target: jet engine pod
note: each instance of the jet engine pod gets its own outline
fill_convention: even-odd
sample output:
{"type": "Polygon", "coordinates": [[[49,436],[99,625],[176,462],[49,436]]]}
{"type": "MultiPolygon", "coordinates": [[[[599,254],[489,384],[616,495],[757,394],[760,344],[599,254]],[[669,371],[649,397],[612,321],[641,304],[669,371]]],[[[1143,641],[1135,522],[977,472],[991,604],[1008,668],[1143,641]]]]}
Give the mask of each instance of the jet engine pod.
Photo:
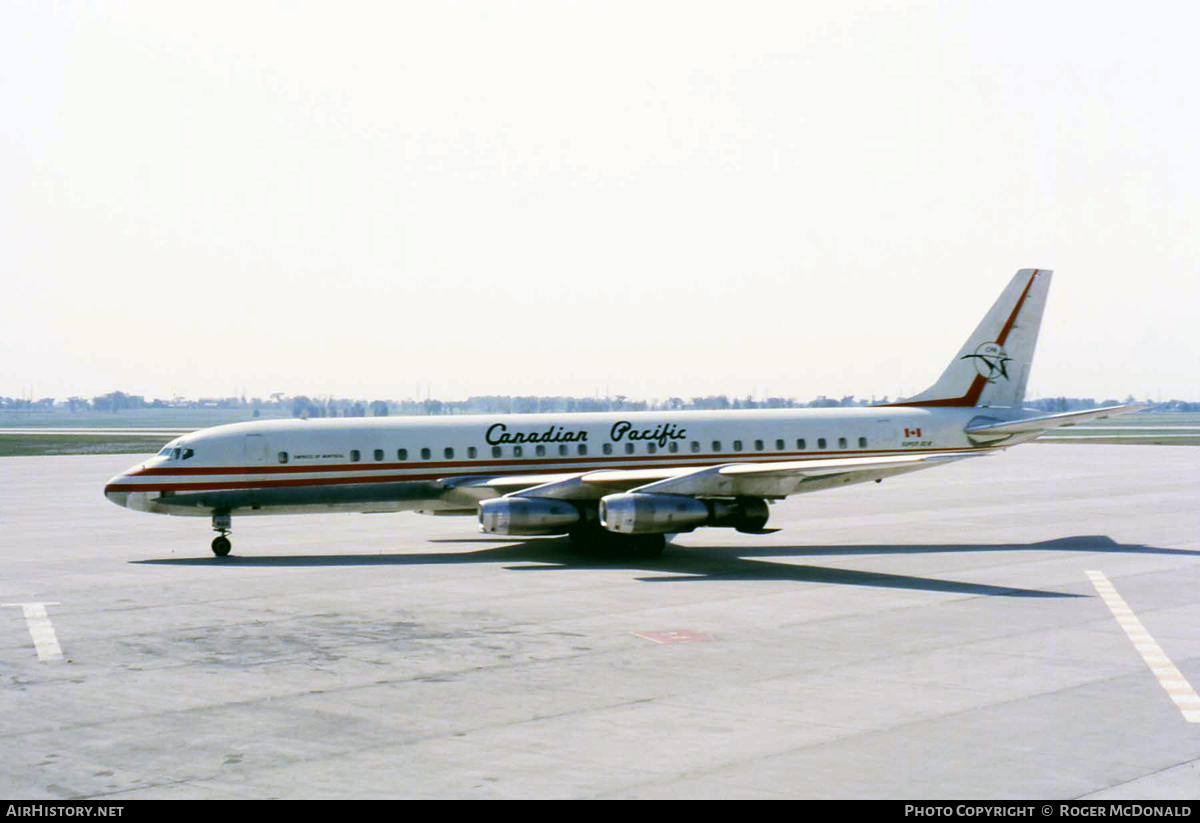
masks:
{"type": "Polygon", "coordinates": [[[710,511],[705,502],[688,496],[664,494],[634,493],[622,493],[605,496],[600,501],[600,520],[603,527],[610,531],[626,534],[673,533],[690,531],[707,523],[710,518],[710,511]]]}
{"type": "Polygon", "coordinates": [[[626,534],[674,533],[691,531],[702,526],[727,527],[750,533],[761,532],[769,516],[767,502],[761,498],[741,497],[730,499],[701,499],[680,495],[641,493],[633,492],[605,496],[600,501],[600,520],[603,527],[610,531],[626,534]]]}
{"type": "Polygon", "coordinates": [[[485,533],[521,536],[563,534],[583,518],[578,508],[566,501],[544,498],[503,497],[481,502],[478,510],[480,530],[485,533]]]}

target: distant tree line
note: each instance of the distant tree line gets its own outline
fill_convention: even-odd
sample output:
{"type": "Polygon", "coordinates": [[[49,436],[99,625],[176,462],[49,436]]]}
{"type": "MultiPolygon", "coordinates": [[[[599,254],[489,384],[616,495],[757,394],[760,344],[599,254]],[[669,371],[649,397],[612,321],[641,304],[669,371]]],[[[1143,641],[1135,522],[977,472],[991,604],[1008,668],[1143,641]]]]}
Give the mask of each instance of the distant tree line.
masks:
{"type": "MultiPolygon", "coordinates": [[[[1133,404],[1139,402],[1134,396],[1130,395],[1123,400],[1109,398],[1099,402],[1092,398],[1078,398],[1058,397],[1042,398],[1027,402],[1026,406],[1052,413],[1081,410],[1125,404],[1133,404]]],[[[1200,402],[1192,402],[1177,400],[1171,400],[1152,404],[1146,411],[1161,412],[1200,412],[1200,402]]]]}
{"type": "MultiPolygon", "coordinates": [[[[90,398],[74,396],[65,400],[0,397],[0,411],[46,412],[59,409],[74,413],[94,411],[111,412],[147,408],[191,408],[252,409],[256,418],[263,410],[271,410],[276,415],[309,418],[426,415],[498,414],[707,410],[856,407],[888,403],[888,398],[861,399],[851,396],[836,398],[821,396],[807,402],[781,397],[760,398],[717,395],[646,400],[631,399],[624,395],[598,397],[481,395],[458,401],[444,401],[431,398],[420,400],[366,400],[345,398],[292,396],[276,393],[270,399],[237,397],[186,399],[182,398],[145,400],[143,396],[114,391],[90,398]]],[[[1027,401],[1026,406],[1052,413],[1137,402],[1131,394],[1123,401],[1111,398],[1099,402],[1093,398],[1049,397],[1027,401]]],[[[1200,402],[1173,400],[1151,404],[1147,411],[1178,412],[1200,412],[1200,402]]]]}

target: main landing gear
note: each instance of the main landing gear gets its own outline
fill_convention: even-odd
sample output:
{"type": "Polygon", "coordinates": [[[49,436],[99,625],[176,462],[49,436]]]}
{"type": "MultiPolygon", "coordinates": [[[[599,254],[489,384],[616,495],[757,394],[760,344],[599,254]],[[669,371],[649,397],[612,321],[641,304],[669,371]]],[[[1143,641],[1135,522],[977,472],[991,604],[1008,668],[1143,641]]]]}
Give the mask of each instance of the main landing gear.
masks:
{"type": "Polygon", "coordinates": [[[218,557],[227,557],[231,550],[231,542],[226,535],[231,532],[231,515],[227,512],[214,512],[212,516],[212,524],[213,530],[219,532],[219,536],[213,539],[211,546],[213,553],[218,557]]]}

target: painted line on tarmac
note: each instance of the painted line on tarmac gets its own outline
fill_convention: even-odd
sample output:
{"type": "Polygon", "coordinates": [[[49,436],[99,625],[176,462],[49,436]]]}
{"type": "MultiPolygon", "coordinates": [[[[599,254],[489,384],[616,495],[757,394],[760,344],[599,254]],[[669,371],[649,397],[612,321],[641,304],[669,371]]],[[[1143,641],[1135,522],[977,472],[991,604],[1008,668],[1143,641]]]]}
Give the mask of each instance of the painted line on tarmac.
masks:
{"type": "Polygon", "coordinates": [[[27,626],[34,643],[39,661],[48,661],[61,659],[63,655],[52,624],[47,614],[46,605],[60,605],[56,602],[39,602],[35,603],[3,603],[0,607],[22,607],[27,626]]]}
{"type": "Polygon", "coordinates": [[[1200,723],[1200,698],[1191,685],[1158,645],[1104,574],[1099,571],[1086,571],[1088,576],[1107,606],[1161,685],[1189,723],[1200,723]]]}
{"type": "Polygon", "coordinates": [[[659,644],[686,642],[709,642],[711,638],[699,632],[691,630],[668,630],[664,631],[635,631],[630,633],[635,636],[659,644]]]}

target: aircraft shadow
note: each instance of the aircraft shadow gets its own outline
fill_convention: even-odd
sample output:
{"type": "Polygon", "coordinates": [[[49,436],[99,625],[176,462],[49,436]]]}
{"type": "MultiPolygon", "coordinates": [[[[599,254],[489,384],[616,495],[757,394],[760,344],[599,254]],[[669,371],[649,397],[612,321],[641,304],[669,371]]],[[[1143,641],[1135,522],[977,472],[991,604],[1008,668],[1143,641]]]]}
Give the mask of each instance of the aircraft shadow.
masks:
{"type": "Polygon", "coordinates": [[[508,568],[513,571],[620,569],[653,572],[654,576],[636,578],[646,583],[691,582],[708,580],[787,581],[930,591],[983,596],[1058,598],[1085,596],[1069,593],[988,585],[940,579],[769,561],[773,558],[997,551],[1069,551],[1200,556],[1200,551],[1121,544],[1105,536],[1078,536],[1026,544],[863,545],[857,546],[670,547],[663,556],[651,559],[605,556],[577,551],[566,538],[527,538],[501,541],[487,538],[430,541],[437,543],[484,543],[491,547],[460,552],[336,555],[269,556],[258,557],[233,555],[225,558],[170,558],[130,561],[134,564],[236,568],[241,567],[289,568],[523,563],[508,568]]]}

